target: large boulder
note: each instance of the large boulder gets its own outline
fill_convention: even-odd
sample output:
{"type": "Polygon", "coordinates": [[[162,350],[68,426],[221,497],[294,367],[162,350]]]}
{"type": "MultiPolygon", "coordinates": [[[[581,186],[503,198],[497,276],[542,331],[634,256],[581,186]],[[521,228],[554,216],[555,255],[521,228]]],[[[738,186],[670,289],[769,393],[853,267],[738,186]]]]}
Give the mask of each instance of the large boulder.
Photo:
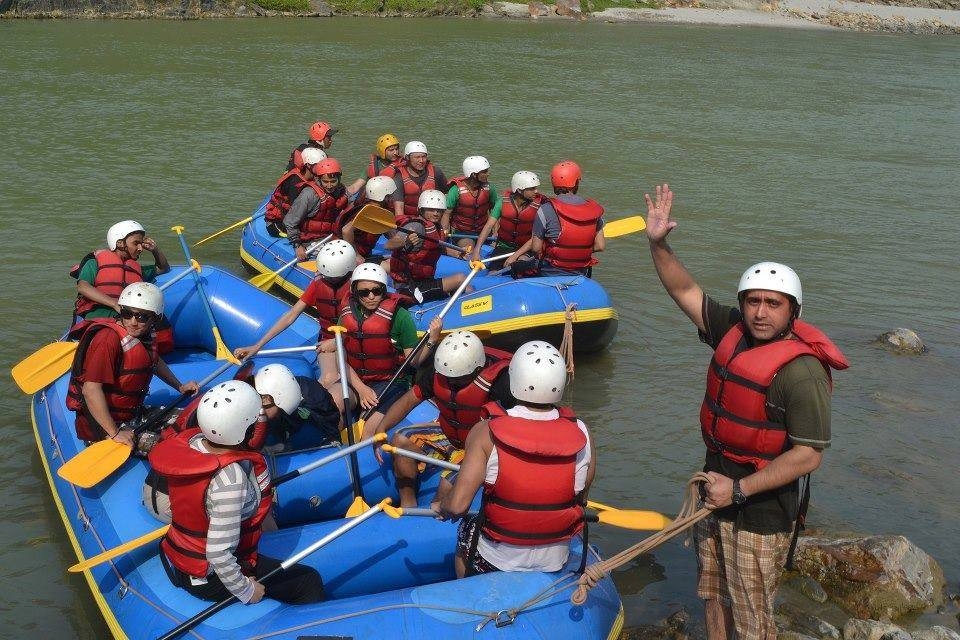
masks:
{"type": "Polygon", "coordinates": [[[890,350],[900,354],[920,354],[924,352],[926,348],[924,343],[917,333],[910,329],[904,328],[898,328],[879,335],[877,341],[890,350]]]}
{"type": "Polygon", "coordinates": [[[904,633],[902,629],[890,623],[873,620],[850,619],[845,624],[843,630],[843,636],[844,640],[882,640],[885,638],[892,640],[893,636],[904,633]]]}
{"type": "Polygon", "coordinates": [[[798,572],[819,582],[834,601],[858,618],[893,619],[907,613],[938,605],[943,601],[944,576],[942,570],[935,560],[902,536],[871,536],[873,537],[832,540],[821,538],[800,538],[795,562],[798,572]]]}
{"type": "Polygon", "coordinates": [[[546,4],[538,0],[534,0],[528,3],[528,8],[529,16],[534,19],[549,15],[549,10],[546,4]]]}
{"type": "Polygon", "coordinates": [[[555,11],[558,15],[579,19],[583,17],[583,12],[580,0],[556,0],[555,11]]]}
{"type": "Polygon", "coordinates": [[[960,640],[960,634],[953,630],[943,626],[938,625],[926,630],[913,632],[912,635],[913,640],[960,640]]]}

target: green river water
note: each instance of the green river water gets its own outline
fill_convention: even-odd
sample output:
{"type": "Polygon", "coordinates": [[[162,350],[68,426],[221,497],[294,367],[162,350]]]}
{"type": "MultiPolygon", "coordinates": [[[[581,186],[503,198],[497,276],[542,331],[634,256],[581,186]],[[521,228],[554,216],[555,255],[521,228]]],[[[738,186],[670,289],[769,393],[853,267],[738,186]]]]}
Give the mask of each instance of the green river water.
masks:
{"type": "MultiPolygon", "coordinates": [[[[195,240],[248,215],[273,184],[310,121],[325,118],[341,128],[331,152],[358,176],[377,136],[386,131],[427,142],[438,165],[454,176],[464,155],[479,153],[492,159],[494,185],[502,188],[520,168],[546,173],[559,158],[575,158],[584,168],[583,192],[603,202],[611,219],[642,212],[642,192],[668,180],[677,194],[673,246],[707,291],[731,301],[740,272],[762,258],[791,263],[804,279],[804,317],[825,329],[848,355],[853,367],[835,378],[833,443],[815,477],[810,523],[831,530],[905,534],[940,561],[954,590],[960,577],[957,382],[960,371],[960,223],[956,217],[960,191],[960,51],[955,40],[799,30],[452,20],[343,19],[198,22],[0,21],[0,243],[1,249],[0,361],[3,371],[64,331],[74,296],[68,267],[101,242],[109,224],[130,217],[143,221],[174,262],[181,256],[170,226],[181,223],[195,240]],[[897,357],[871,343],[878,333],[901,325],[916,329],[931,349],[921,357],[897,357]]],[[[676,511],[684,483],[703,458],[696,419],[709,352],[658,284],[642,234],[610,241],[595,276],[608,288],[620,313],[620,332],[606,353],[579,359],[571,400],[596,435],[601,464],[592,497],[618,507],[676,511]]],[[[0,493],[0,637],[99,638],[108,634],[82,577],[64,571],[75,560],[42,475],[28,416],[28,401],[5,375],[1,380],[0,493]]],[[[650,623],[684,605],[696,613],[693,552],[673,542],[616,573],[630,624],[650,623]]],[[[240,270],[236,233],[196,250],[198,259],[240,270]]],[[[593,540],[609,554],[638,540],[635,534],[595,526],[593,540]]]]}

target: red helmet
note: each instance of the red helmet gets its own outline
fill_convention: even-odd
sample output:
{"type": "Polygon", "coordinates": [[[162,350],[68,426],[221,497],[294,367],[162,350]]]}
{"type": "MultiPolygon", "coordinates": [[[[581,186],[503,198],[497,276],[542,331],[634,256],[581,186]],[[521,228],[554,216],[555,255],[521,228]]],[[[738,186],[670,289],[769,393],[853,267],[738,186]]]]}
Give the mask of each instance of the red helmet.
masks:
{"type": "Polygon", "coordinates": [[[318,141],[322,141],[325,137],[330,136],[337,132],[337,129],[333,129],[329,123],[321,121],[318,121],[309,128],[308,134],[311,140],[318,141]]]}
{"type": "Polygon", "coordinates": [[[313,168],[313,173],[319,176],[334,174],[339,175],[343,172],[340,163],[334,158],[327,157],[327,158],[316,164],[313,168]]]}
{"type": "Polygon", "coordinates": [[[551,182],[554,187],[563,188],[574,188],[582,176],[582,171],[578,164],[572,161],[563,161],[553,166],[551,173],[551,182]]]}

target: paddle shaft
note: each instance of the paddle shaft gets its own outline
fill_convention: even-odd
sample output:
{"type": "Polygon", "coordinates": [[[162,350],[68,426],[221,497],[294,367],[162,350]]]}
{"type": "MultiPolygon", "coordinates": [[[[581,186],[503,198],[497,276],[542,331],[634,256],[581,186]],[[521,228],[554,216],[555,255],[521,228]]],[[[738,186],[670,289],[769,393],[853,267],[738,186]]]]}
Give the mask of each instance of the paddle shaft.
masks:
{"type": "Polygon", "coordinates": [[[419,237],[425,241],[429,241],[438,243],[441,246],[463,253],[467,253],[469,250],[456,244],[432,238],[423,233],[407,229],[396,227],[398,232],[403,233],[413,234],[419,237]]]}
{"type": "MultiPolygon", "coordinates": [[[[435,511],[429,508],[401,508],[400,512],[402,516],[432,517],[436,518],[439,514],[435,511]]],[[[584,521],[595,523],[600,522],[600,517],[596,514],[584,514],[584,521]]],[[[461,517],[472,517],[478,514],[475,512],[468,512],[461,517]]]]}
{"type": "MultiPolygon", "coordinates": [[[[338,330],[333,331],[335,340],[338,366],[339,366],[344,418],[344,423],[347,433],[347,440],[350,445],[354,445],[354,433],[349,393],[348,370],[346,364],[345,352],[342,335],[342,327],[337,327],[338,330]]],[[[356,454],[352,453],[350,457],[350,472],[353,491],[355,499],[363,500],[363,494],[360,482],[360,472],[356,454]]]]}
{"type": "MultiPolygon", "coordinates": [[[[275,575],[288,568],[332,541],[383,510],[383,504],[381,503],[366,511],[309,546],[303,550],[291,556],[281,563],[279,567],[260,578],[258,582],[264,583],[275,575]]],[[[231,596],[209,607],[157,639],[158,640],[170,640],[193,628],[237,600],[236,596],[231,596]]]]}
{"type": "MultiPolygon", "coordinates": [[[[364,412],[361,417],[361,420],[365,421],[376,411],[379,406],[381,398],[385,397],[388,392],[400,377],[416,358],[428,340],[430,335],[429,331],[427,331],[398,369],[388,383],[378,398],[377,404],[364,412]]],[[[482,269],[482,267],[478,268],[474,267],[458,288],[451,296],[437,316],[442,320],[452,307],[472,280],[482,269]]]]}
{"type": "Polygon", "coordinates": [[[275,486],[293,479],[300,476],[328,463],[349,455],[352,456],[359,450],[374,443],[385,440],[385,434],[378,434],[378,435],[350,445],[337,452],[293,470],[274,479],[271,484],[275,486]]]}
{"type": "MultiPolygon", "coordinates": [[[[308,256],[324,245],[326,243],[334,236],[330,234],[322,239],[309,245],[305,250],[308,256]]],[[[295,257],[270,274],[275,277],[300,261],[299,258],[295,257]]]]}
{"type": "MultiPolygon", "coordinates": [[[[213,312],[206,294],[202,279],[199,273],[194,273],[194,278],[198,292],[212,329],[218,348],[218,358],[221,354],[219,353],[222,342],[219,329],[213,314],[213,312]]],[[[171,228],[177,235],[181,245],[184,255],[188,262],[192,262],[192,258],[187,244],[183,235],[183,227],[178,225],[171,228]]],[[[224,351],[229,355],[229,351],[224,347],[224,351]]]]}

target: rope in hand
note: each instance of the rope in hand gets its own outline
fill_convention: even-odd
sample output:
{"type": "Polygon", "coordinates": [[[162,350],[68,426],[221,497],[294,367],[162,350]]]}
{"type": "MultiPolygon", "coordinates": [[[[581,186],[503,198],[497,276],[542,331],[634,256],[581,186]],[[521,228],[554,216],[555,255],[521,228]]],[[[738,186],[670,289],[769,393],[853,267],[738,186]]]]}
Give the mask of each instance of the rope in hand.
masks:
{"type": "Polygon", "coordinates": [[[573,328],[573,323],[576,318],[576,303],[568,303],[565,310],[563,332],[559,350],[565,359],[567,364],[568,383],[573,380],[575,368],[574,363],[573,328]]]}
{"type": "Polygon", "coordinates": [[[589,591],[610,572],[689,529],[697,522],[710,515],[712,511],[706,508],[696,509],[700,499],[699,483],[708,482],[707,474],[699,471],[688,481],[686,495],[679,514],[669,526],[611,557],[588,566],[580,578],[577,588],[571,595],[571,602],[576,605],[582,605],[586,600],[589,591]]]}

